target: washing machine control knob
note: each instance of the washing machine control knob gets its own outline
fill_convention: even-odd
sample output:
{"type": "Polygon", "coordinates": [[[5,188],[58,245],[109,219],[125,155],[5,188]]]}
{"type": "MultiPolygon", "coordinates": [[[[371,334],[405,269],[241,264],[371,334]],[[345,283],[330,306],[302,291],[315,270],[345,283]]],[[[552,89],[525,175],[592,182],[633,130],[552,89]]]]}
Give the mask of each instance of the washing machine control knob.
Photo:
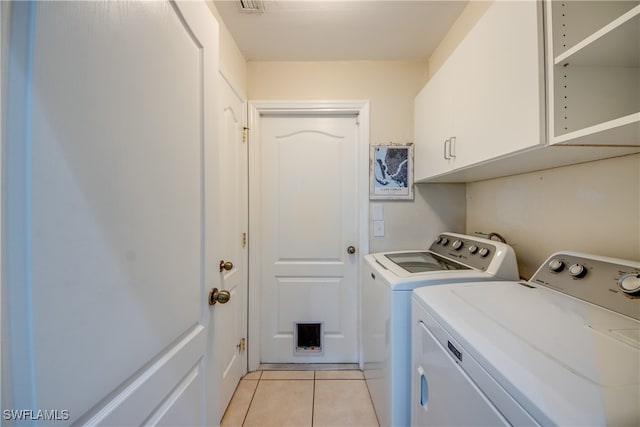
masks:
{"type": "Polygon", "coordinates": [[[490,252],[488,248],[482,247],[484,248],[480,248],[479,253],[480,256],[483,257],[483,258],[488,256],[489,252],[490,252]]]}
{"type": "Polygon", "coordinates": [[[555,259],[551,261],[550,261],[548,265],[549,269],[553,272],[560,272],[564,269],[565,265],[564,261],[563,261],[559,259],[555,259]]]}
{"type": "Polygon", "coordinates": [[[443,238],[442,236],[438,236],[435,240],[434,243],[436,244],[440,244],[443,238]]]}
{"type": "Polygon", "coordinates": [[[471,245],[468,249],[471,254],[475,254],[477,253],[479,248],[478,247],[477,245],[471,245]]]}
{"type": "Polygon", "coordinates": [[[463,242],[460,240],[455,240],[452,245],[453,249],[456,250],[460,250],[463,246],[463,242]]]}
{"type": "Polygon", "coordinates": [[[449,239],[445,237],[443,237],[441,243],[444,247],[445,246],[449,243],[449,239]]]}
{"type": "Polygon", "coordinates": [[[569,273],[572,277],[577,278],[581,278],[585,276],[587,272],[587,270],[585,266],[581,264],[574,264],[569,267],[569,273]]]}
{"type": "Polygon", "coordinates": [[[621,291],[629,295],[640,295],[640,273],[629,273],[631,274],[626,274],[620,277],[618,281],[618,286],[621,291]]]}

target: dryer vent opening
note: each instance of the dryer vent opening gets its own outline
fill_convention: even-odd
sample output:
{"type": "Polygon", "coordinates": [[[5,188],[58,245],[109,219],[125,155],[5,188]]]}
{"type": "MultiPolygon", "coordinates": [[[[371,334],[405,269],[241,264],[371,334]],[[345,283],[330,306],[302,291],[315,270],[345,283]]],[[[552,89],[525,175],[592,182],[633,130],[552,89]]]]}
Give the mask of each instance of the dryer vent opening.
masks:
{"type": "Polygon", "coordinates": [[[301,355],[305,354],[316,355],[322,354],[323,350],[323,322],[294,322],[294,355],[301,355]]]}

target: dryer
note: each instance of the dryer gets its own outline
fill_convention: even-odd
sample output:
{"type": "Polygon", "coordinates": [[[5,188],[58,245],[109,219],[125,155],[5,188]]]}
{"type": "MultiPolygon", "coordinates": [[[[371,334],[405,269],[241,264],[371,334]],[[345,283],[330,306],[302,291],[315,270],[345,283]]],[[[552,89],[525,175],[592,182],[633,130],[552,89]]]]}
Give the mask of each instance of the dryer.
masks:
{"type": "Polygon", "coordinates": [[[505,243],[474,236],[446,232],[439,235],[427,250],[399,251],[371,254],[364,257],[362,288],[363,361],[364,373],[380,426],[408,426],[410,422],[411,404],[411,292],[419,287],[463,282],[497,280],[519,280],[516,257],[512,248],[505,243]]]}
{"type": "Polygon", "coordinates": [[[640,425],[640,262],[572,252],[560,252],[552,255],[541,265],[530,281],[465,283],[415,290],[412,309],[413,361],[412,425],[600,425],[640,425]]]}

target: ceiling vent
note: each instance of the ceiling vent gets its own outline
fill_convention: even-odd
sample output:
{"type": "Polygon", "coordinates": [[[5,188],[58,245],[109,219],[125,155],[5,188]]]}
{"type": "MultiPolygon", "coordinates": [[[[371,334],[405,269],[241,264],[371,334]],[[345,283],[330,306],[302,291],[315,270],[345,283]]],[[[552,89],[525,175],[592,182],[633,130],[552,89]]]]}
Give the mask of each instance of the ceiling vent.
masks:
{"type": "Polygon", "coordinates": [[[259,14],[264,13],[264,7],[263,0],[239,0],[239,5],[240,11],[244,13],[259,14]]]}

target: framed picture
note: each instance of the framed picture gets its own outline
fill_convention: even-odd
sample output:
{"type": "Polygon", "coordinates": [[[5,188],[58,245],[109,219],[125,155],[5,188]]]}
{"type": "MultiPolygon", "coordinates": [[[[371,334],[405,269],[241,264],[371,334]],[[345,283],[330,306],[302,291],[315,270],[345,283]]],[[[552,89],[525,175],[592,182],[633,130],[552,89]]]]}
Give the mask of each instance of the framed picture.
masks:
{"type": "Polygon", "coordinates": [[[410,200],[414,200],[413,185],[413,143],[406,144],[394,144],[374,145],[370,147],[370,199],[374,200],[379,199],[410,200]]]}

